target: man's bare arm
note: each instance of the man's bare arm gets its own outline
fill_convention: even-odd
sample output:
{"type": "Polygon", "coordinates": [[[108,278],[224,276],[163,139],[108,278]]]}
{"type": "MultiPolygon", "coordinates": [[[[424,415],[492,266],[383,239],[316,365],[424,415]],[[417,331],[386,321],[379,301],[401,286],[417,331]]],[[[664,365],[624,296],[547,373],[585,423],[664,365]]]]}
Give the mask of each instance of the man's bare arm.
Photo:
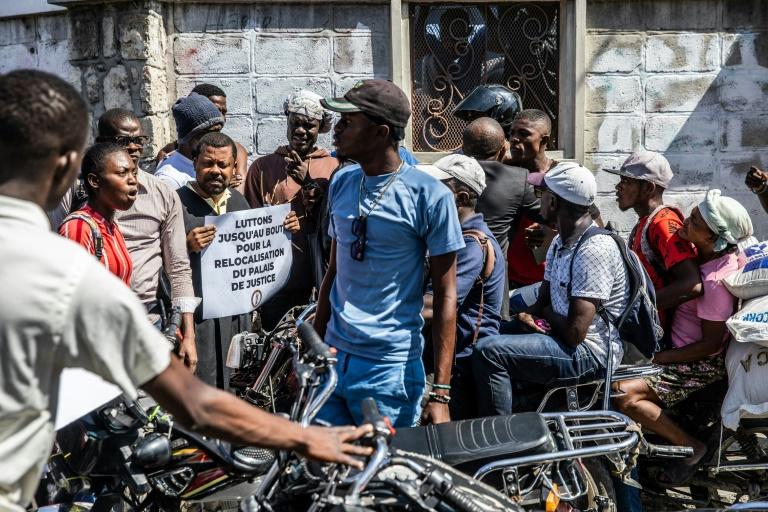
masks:
{"type": "Polygon", "coordinates": [[[694,259],[687,259],[673,266],[669,271],[670,280],[669,284],[658,290],[656,296],[657,309],[664,310],[674,308],[683,303],[703,295],[703,290],[699,268],[694,259]]]}
{"type": "Polygon", "coordinates": [[[578,297],[572,297],[570,301],[568,315],[567,317],[554,312],[550,305],[543,309],[543,316],[549,323],[552,329],[551,334],[558,339],[573,347],[578,346],[586,337],[587,331],[593,320],[600,302],[598,299],[578,297]]]}
{"type": "Polygon", "coordinates": [[[328,269],[327,269],[318,293],[318,300],[315,318],[313,321],[313,326],[320,336],[324,339],[331,312],[330,307],[330,291],[336,276],[336,253],[337,247],[336,240],[332,239],[328,269]]]}
{"type": "Polygon", "coordinates": [[[195,377],[176,358],[172,358],[169,367],[142,387],[156,399],[161,406],[170,412],[179,423],[198,432],[238,444],[275,449],[291,450],[317,460],[342,463],[362,467],[361,463],[352,458],[353,455],[367,455],[371,453],[371,448],[358,446],[351,443],[372,430],[370,424],[359,428],[343,427],[336,429],[317,427],[302,428],[298,424],[256,408],[230,394],[207,385],[195,377]]]}

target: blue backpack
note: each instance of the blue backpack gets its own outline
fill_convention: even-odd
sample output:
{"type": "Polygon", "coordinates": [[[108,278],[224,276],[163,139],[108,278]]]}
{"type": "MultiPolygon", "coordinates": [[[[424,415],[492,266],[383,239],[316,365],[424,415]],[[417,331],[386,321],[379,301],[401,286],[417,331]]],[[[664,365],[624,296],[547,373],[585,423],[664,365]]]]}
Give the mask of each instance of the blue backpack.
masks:
{"type": "MultiPolygon", "coordinates": [[[[617,318],[613,318],[601,304],[597,311],[607,324],[611,323],[618,329],[620,338],[624,342],[633,344],[642,355],[650,359],[659,348],[659,343],[663,336],[663,331],[656,306],[656,298],[654,286],[649,276],[636,254],[628,248],[624,240],[616,232],[594,226],[588,229],[582,236],[575,249],[570,264],[569,275],[572,275],[574,261],[579,249],[584,242],[595,235],[603,235],[610,236],[618,246],[629,280],[629,298],[625,311],[617,318]]],[[[568,293],[568,298],[571,299],[571,287],[569,278],[568,293]]]]}

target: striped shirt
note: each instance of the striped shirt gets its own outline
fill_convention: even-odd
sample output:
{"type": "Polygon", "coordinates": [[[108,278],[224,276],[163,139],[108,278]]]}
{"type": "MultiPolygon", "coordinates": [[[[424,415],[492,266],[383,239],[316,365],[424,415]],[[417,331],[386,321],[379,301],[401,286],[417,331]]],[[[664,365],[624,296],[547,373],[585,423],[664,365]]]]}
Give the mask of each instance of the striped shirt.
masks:
{"type": "Polygon", "coordinates": [[[71,217],[71,215],[77,214],[89,217],[94,221],[100,232],[103,242],[101,261],[107,268],[111,272],[129,286],[131,282],[132,262],[122,234],[116,222],[109,222],[89,205],[85,205],[82,209],[78,210],[65,219],[59,228],[59,233],[63,236],[72,240],[84,247],[90,254],[95,254],[96,250],[91,229],[87,222],[81,219],[71,217]]]}

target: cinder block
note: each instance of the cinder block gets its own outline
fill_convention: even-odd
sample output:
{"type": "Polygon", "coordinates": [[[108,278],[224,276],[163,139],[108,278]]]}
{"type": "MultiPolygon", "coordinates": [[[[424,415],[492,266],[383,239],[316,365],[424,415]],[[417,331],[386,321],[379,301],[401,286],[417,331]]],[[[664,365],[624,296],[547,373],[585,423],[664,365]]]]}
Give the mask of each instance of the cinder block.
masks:
{"type": "Polygon", "coordinates": [[[646,49],[645,53],[646,71],[657,72],[702,71],[712,71],[719,68],[719,39],[717,34],[678,34],[676,35],[649,35],[646,40],[646,49]]]}
{"type": "Polygon", "coordinates": [[[631,72],[635,70],[639,70],[642,64],[643,34],[633,34],[631,35],[588,35],[586,45],[586,70],[593,73],[612,72],[631,72]]]}
{"type": "MultiPolygon", "coordinates": [[[[69,31],[70,27],[68,18],[66,14],[60,13],[59,14],[43,15],[39,16],[36,21],[37,25],[37,37],[39,41],[61,41],[69,38],[69,31]]],[[[0,41],[2,41],[5,29],[0,27],[0,41]]]]}
{"type": "Polygon", "coordinates": [[[264,155],[272,153],[281,145],[286,144],[286,122],[285,117],[267,117],[259,119],[256,131],[256,147],[259,155],[264,155]]]}
{"type": "Polygon", "coordinates": [[[628,31],[635,30],[693,30],[712,29],[718,27],[719,0],[698,0],[694,2],[682,2],[678,0],[635,0],[618,2],[614,0],[590,0],[587,12],[587,28],[592,29],[598,29],[628,31]]]}
{"type": "Polygon", "coordinates": [[[257,78],[255,82],[255,88],[256,110],[261,114],[275,115],[280,116],[284,114],[283,107],[284,102],[288,95],[299,90],[306,89],[324,96],[332,96],[331,79],[323,77],[265,77],[263,78],[257,78]]]}
{"type": "Polygon", "coordinates": [[[748,190],[745,184],[746,175],[752,165],[763,170],[768,170],[768,152],[762,151],[746,152],[734,155],[728,155],[723,158],[720,163],[720,173],[718,185],[726,194],[744,192],[748,190]]]}
{"type": "Polygon", "coordinates": [[[16,45],[0,46],[0,73],[5,73],[14,69],[27,68],[35,68],[37,64],[36,50],[34,45],[20,44],[16,45]]]}
{"type": "Polygon", "coordinates": [[[723,9],[723,27],[727,29],[736,28],[745,28],[764,27],[768,26],[768,11],[764,0],[741,0],[737,1],[727,1],[722,3],[723,9]]]}
{"type": "Polygon", "coordinates": [[[724,65],[730,67],[755,67],[768,68],[768,32],[742,32],[735,34],[723,34],[722,55],[722,60],[724,65]]]}
{"type": "Polygon", "coordinates": [[[388,74],[389,66],[389,50],[387,40],[384,36],[341,36],[334,38],[334,53],[333,58],[334,70],[338,73],[365,74],[388,74]]]}
{"type": "Polygon", "coordinates": [[[129,110],[133,110],[130,82],[127,69],[122,65],[116,65],[106,74],[103,80],[103,93],[105,110],[116,108],[124,108],[129,110]]]}
{"type": "Polygon", "coordinates": [[[718,110],[719,105],[717,75],[679,75],[675,76],[652,76],[646,80],[646,112],[697,112],[718,110]]]}
{"type": "Polygon", "coordinates": [[[0,46],[18,44],[31,43],[35,41],[35,19],[32,17],[25,17],[23,18],[17,18],[0,20],[0,46]]]}
{"type": "Polygon", "coordinates": [[[768,139],[768,114],[741,117],[729,116],[725,118],[722,124],[722,149],[725,151],[731,151],[756,150],[764,148],[768,139]]]}
{"type": "Polygon", "coordinates": [[[178,97],[187,96],[197,84],[207,83],[215,85],[221,88],[225,92],[227,99],[227,107],[228,115],[249,115],[253,113],[252,97],[252,89],[250,79],[246,78],[210,77],[183,77],[176,80],[176,92],[178,97]]]}
{"type": "Polygon", "coordinates": [[[332,18],[330,2],[323,3],[291,4],[282,3],[266,4],[260,4],[255,7],[255,18],[263,20],[262,26],[259,30],[267,32],[318,32],[332,28],[331,22],[332,18]]]}
{"type": "Polygon", "coordinates": [[[276,74],[295,75],[318,74],[327,73],[330,68],[330,40],[326,38],[304,37],[270,37],[256,36],[254,40],[254,71],[258,74],[276,74]]]}
{"type": "Polygon", "coordinates": [[[665,115],[647,116],[645,131],[645,147],[649,150],[661,152],[711,152],[717,150],[718,122],[714,116],[694,114],[689,116],[665,115]]]}
{"type": "Polygon", "coordinates": [[[69,16],[71,26],[70,30],[71,38],[71,58],[74,60],[95,58],[99,56],[100,52],[100,9],[78,9],[71,12],[69,16]]]}
{"type": "MultiPolygon", "coordinates": [[[[338,97],[342,96],[347,92],[355,85],[360,81],[367,79],[374,78],[374,76],[369,74],[370,75],[344,76],[339,78],[335,80],[334,87],[334,96],[338,97]]],[[[386,78],[385,76],[380,78],[386,78]]]]}
{"type": "Polygon", "coordinates": [[[248,39],[241,37],[219,36],[211,36],[202,38],[182,36],[174,41],[174,59],[176,72],[180,74],[190,74],[245,73],[249,72],[250,52],[250,44],[248,39]]]}
{"type": "Polygon", "coordinates": [[[144,66],[142,70],[141,91],[141,102],[144,113],[151,114],[168,111],[170,100],[168,96],[168,86],[165,71],[149,66],[144,66]]]}
{"type": "Polygon", "coordinates": [[[671,191],[694,191],[707,190],[713,187],[717,183],[718,175],[718,163],[711,153],[689,154],[671,154],[665,153],[665,157],[669,160],[674,176],[669,189],[671,191]]]}
{"type": "Polygon", "coordinates": [[[233,139],[241,144],[245,147],[249,154],[255,153],[253,131],[253,122],[249,116],[228,116],[226,122],[222,131],[233,139]]]}
{"type": "Polygon", "coordinates": [[[585,116],[585,152],[604,153],[630,153],[641,145],[642,139],[642,121],[640,117],[634,116],[585,116]]]}
{"type": "Polygon", "coordinates": [[[176,31],[180,33],[211,33],[225,31],[237,31],[257,28],[263,25],[265,20],[257,19],[252,5],[240,3],[196,4],[185,3],[174,5],[173,16],[176,31]]]}
{"type": "Polygon", "coordinates": [[[756,68],[750,71],[741,71],[723,72],[720,78],[721,82],[719,88],[720,101],[723,109],[733,112],[751,112],[768,110],[768,71],[764,68],[756,68]]]}
{"type": "Polygon", "coordinates": [[[587,111],[600,113],[607,112],[634,112],[642,109],[642,89],[639,77],[635,76],[625,77],[609,75],[592,75],[587,78],[587,111]]]}
{"type": "Polygon", "coordinates": [[[338,32],[367,32],[379,34],[385,34],[389,29],[389,11],[387,6],[381,5],[374,5],[358,4],[356,5],[335,5],[333,8],[333,14],[334,18],[333,29],[338,32]]]}

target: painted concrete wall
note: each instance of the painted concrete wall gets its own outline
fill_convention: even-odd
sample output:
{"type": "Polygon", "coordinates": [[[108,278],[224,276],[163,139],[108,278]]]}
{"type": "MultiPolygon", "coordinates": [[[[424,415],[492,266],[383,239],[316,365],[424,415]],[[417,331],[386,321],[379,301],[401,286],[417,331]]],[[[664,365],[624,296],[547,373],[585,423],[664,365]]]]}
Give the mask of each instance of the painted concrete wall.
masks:
{"type": "MultiPolygon", "coordinates": [[[[391,77],[389,49],[389,10],[385,4],[234,4],[172,3],[150,0],[75,7],[64,14],[47,14],[0,21],[0,72],[23,66],[53,71],[80,88],[95,117],[115,106],[129,107],[141,115],[146,130],[154,139],[145,156],[150,157],[175,135],[169,109],[176,97],[187,93],[197,82],[214,82],[228,91],[229,115],[226,131],[257,155],[271,152],[286,139],[282,102],[290,91],[305,87],[322,94],[341,94],[362,77],[391,77]]],[[[751,164],[768,167],[768,13],[763,0],[699,0],[682,2],[675,0],[588,0],[588,18],[586,68],[585,164],[596,170],[616,166],[634,149],[645,148],[666,153],[677,174],[668,197],[688,210],[709,187],[719,187],[748,206],[761,236],[768,237],[768,223],[755,198],[743,186],[743,177],[751,164]]],[[[620,230],[628,230],[635,221],[633,214],[617,212],[613,198],[614,177],[599,172],[600,207],[620,230]]]]}
{"type": "MultiPolygon", "coordinates": [[[[756,228],[763,237],[768,236],[768,216],[762,212],[756,199],[744,186],[744,177],[750,165],[768,166],[768,7],[760,0],[732,1],[700,0],[693,2],[666,0],[624,2],[593,0],[588,3],[588,26],[586,68],[587,100],[585,126],[585,161],[596,169],[618,166],[632,150],[640,148],[662,152],[668,157],[676,174],[668,198],[687,209],[691,208],[708,188],[721,188],[725,194],[738,198],[749,208],[756,228]]],[[[635,215],[618,213],[613,200],[613,187],[618,179],[601,172],[598,176],[602,209],[625,230],[635,223],[635,215]]]]}
{"type": "MultiPolygon", "coordinates": [[[[286,143],[286,128],[283,103],[287,95],[293,91],[305,88],[323,95],[342,94],[360,79],[373,77],[390,78],[389,35],[389,11],[386,5],[338,5],[324,4],[275,6],[266,4],[202,5],[187,4],[174,6],[172,17],[175,32],[171,38],[177,95],[188,93],[196,83],[207,82],[217,84],[227,92],[229,113],[225,130],[253,153],[266,154],[286,143]]],[[[330,146],[330,135],[323,135],[320,143],[330,146]]]]}

